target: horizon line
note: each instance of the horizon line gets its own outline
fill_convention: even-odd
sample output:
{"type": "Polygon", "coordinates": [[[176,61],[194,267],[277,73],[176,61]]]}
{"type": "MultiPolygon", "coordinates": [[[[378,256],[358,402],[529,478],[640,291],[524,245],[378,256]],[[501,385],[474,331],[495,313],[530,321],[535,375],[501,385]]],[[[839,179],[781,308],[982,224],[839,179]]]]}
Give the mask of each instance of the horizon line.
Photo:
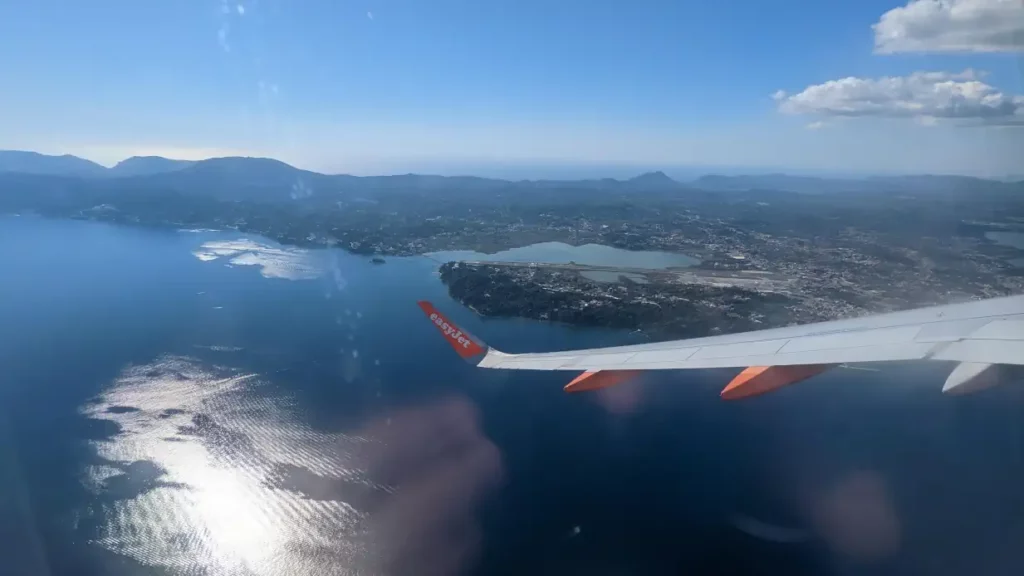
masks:
{"type": "MultiPolygon", "coordinates": [[[[0,153],[9,152],[26,153],[53,158],[68,157],[86,161],[106,170],[112,170],[123,162],[136,158],[150,158],[195,164],[212,160],[233,159],[266,160],[280,163],[294,169],[326,176],[346,176],[357,178],[408,176],[430,176],[444,178],[474,178],[513,182],[610,180],[625,181],[650,174],[661,174],[678,183],[691,182],[708,176],[745,177],[784,176],[802,178],[816,178],[828,180],[847,179],[860,180],[883,177],[906,177],[921,176],[977,178],[981,180],[1019,182],[1024,181],[1024,175],[1008,172],[1001,176],[985,175],[960,172],[904,172],[793,168],[785,168],[766,166],[677,164],[659,167],[637,165],[632,163],[582,162],[541,160],[506,163],[497,162],[489,164],[491,168],[547,168],[580,169],[586,167],[599,168],[603,167],[621,171],[632,167],[639,171],[630,177],[599,176],[575,177],[537,177],[515,178],[496,176],[483,176],[471,173],[458,173],[446,174],[412,171],[359,175],[346,172],[324,172],[302,167],[275,157],[243,154],[205,157],[197,159],[177,158],[153,154],[128,156],[112,164],[103,163],[82,155],[68,153],[50,154],[33,150],[5,148],[0,153]],[[709,170],[687,180],[671,176],[667,172],[680,169],[695,171],[709,170]]],[[[457,163],[479,164],[483,167],[489,165],[479,160],[453,159],[457,163]]]]}

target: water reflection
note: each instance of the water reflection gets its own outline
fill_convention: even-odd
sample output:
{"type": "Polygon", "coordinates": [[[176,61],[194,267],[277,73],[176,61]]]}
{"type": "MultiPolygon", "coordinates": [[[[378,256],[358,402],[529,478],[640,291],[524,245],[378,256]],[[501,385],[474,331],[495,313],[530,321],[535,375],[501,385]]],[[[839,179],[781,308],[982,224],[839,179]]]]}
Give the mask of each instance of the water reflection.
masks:
{"type": "Polygon", "coordinates": [[[341,498],[310,499],[300,492],[273,484],[278,465],[283,462],[324,477],[358,479],[350,457],[361,438],[318,433],[286,417],[287,404],[246,393],[251,387],[260,385],[259,376],[222,369],[205,369],[188,357],[164,357],[149,365],[129,367],[106,393],[82,409],[86,417],[116,421],[121,432],[105,440],[92,441],[98,464],[89,468],[84,482],[97,498],[81,511],[77,520],[97,526],[92,541],[111,551],[133,558],[144,564],[182,570],[261,574],[346,574],[361,561],[358,525],[363,515],[341,498]]]}
{"type": "Polygon", "coordinates": [[[279,278],[295,280],[317,278],[324,274],[324,269],[318,262],[315,255],[309,251],[295,248],[275,247],[259,243],[249,239],[243,238],[229,241],[212,241],[206,242],[192,254],[201,261],[211,261],[227,259],[232,266],[257,266],[265,278],[279,278]]]}
{"type": "Polygon", "coordinates": [[[110,551],[133,558],[143,564],[191,572],[266,574],[349,574],[367,570],[392,574],[456,574],[477,558],[481,533],[475,517],[478,505],[498,485],[502,472],[499,450],[481,433],[476,408],[464,398],[449,399],[380,416],[352,435],[316,432],[288,416],[288,401],[251,393],[263,383],[258,375],[221,368],[205,368],[191,358],[167,356],[149,365],[128,367],[108,391],[81,410],[90,421],[111,423],[111,432],[91,442],[97,458],[82,480],[96,499],[78,512],[77,524],[95,526],[92,541],[110,551]]]}

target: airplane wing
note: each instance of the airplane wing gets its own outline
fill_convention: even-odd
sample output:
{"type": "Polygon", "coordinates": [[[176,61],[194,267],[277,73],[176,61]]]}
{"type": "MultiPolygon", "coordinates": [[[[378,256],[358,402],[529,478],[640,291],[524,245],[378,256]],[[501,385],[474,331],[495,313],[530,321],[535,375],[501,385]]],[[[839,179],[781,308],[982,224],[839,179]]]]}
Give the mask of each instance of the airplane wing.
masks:
{"type": "Polygon", "coordinates": [[[481,368],[530,370],[565,370],[583,372],[564,388],[571,392],[596,389],[620,383],[645,370],[662,370],[724,368],[746,368],[722,392],[722,398],[735,399],[762,393],[811,377],[839,364],[894,361],[933,360],[960,362],[946,381],[943,392],[966,393],[995,384],[1004,365],[1024,365],[1024,295],[1020,295],[848,319],[724,335],[635,345],[553,352],[510,354],[494,349],[451,322],[426,300],[418,304],[464,359],[481,368]]]}

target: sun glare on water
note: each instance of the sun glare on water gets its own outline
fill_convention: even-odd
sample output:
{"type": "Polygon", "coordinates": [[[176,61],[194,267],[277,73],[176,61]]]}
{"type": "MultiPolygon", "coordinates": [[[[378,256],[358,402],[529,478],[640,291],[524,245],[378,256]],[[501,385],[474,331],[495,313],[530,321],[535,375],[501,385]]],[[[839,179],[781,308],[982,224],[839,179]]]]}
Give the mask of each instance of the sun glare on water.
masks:
{"type": "Polygon", "coordinates": [[[302,493],[274,483],[276,466],[286,465],[305,469],[318,477],[337,478],[352,474],[344,466],[348,441],[344,436],[323,434],[287,420],[284,405],[245,393],[261,383],[254,374],[209,374],[188,358],[165,357],[148,366],[129,367],[102,397],[82,408],[85,417],[115,421],[121,430],[110,439],[91,442],[98,458],[84,481],[97,498],[78,517],[91,519],[98,526],[93,543],[146,564],[184,572],[266,574],[349,574],[359,564],[361,550],[356,541],[356,528],[361,515],[344,500],[306,498],[302,493]]]}

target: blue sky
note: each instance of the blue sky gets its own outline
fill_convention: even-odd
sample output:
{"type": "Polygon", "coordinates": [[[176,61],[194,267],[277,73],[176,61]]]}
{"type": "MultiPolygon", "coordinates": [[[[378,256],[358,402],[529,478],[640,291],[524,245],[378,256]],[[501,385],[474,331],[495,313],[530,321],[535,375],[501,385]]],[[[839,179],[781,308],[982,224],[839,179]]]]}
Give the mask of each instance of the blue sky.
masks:
{"type": "Polygon", "coordinates": [[[773,169],[896,172],[1024,173],[1024,5],[1017,0],[955,0],[783,2],[756,0],[638,0],[602,3],[591,0],[198,0],[58,2],[51,0],[0,0],[0,147],[76,154],[108,164],[137,153],[192,158],[237,154],[273,156],[312,170],[363,174],[417,170],[447,173],[575,169],[597,175],[636,168],[741,166],[773,169]]]}

